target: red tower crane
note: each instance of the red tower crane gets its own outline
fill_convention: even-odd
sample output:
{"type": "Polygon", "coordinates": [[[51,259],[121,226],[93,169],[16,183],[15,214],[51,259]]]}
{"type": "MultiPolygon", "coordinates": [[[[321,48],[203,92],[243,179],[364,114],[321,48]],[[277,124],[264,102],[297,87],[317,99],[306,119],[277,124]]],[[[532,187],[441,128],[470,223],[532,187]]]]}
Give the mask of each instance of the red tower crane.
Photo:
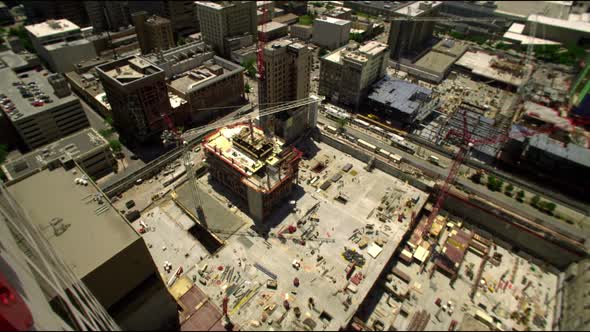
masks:
{"type": "MultiPolygon", "coordinates": [[[[451,136],[459,137],[460,141],[458,145],[459,149],[454,158],[449,172],[439,192],[432,210],[427,220],[425,229],[429,229],[440,210],[448,193],[449,188],[455,181],[460,168],[467,154],[472,147],[479,145],[488,145],[506,142],[511,139],[534,136],[535,135],[545,133],[550,133],[558,128],[553,125],[546,128],[542,128],[538,130],[526,129],[517,134],[510,135],[509,133],[499,135],[491,139],[474,139],[468,127],[466,111],[463,112],[463,128],[462,132],[452,129],[448,133],[445,139],[451,136]]],[[[412,220],[413,224],[417,220],[412,220]]]]}

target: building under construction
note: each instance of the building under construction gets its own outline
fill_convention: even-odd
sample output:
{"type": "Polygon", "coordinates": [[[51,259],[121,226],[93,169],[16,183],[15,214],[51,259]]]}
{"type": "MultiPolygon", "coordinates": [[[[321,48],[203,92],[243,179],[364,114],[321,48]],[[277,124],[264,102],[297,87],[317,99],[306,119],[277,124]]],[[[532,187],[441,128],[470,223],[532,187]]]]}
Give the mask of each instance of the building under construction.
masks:
{"type": "Polygon", "coordinates": [[[271,213],[272,209],[290,194],[293,187],[293,181],[297,179],[298,173],[298,166],[302,153],[293,147],[286,147],[281,139],[274,137],[266,137],[262,129],[246,124],[240,124],[232,126],[221,128],[205,138],[203,144],[211,176],[226,186],[247,203],[249,213],[255,221],[261,222],[271,213]]]}

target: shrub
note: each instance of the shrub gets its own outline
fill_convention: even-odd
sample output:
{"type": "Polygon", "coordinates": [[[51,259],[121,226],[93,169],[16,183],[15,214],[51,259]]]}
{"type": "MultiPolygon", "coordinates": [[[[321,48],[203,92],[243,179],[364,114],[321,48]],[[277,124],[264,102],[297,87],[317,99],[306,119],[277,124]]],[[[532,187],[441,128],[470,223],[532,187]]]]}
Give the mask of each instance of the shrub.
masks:
{"type": "Polygon", "coordinates": [[[122,149],[122,145],[120,141],[115,139],[116,140],[110,140],[109,143],[110,146],[113,151],[114,152],[116,153],[121,151],[122,149]]]}

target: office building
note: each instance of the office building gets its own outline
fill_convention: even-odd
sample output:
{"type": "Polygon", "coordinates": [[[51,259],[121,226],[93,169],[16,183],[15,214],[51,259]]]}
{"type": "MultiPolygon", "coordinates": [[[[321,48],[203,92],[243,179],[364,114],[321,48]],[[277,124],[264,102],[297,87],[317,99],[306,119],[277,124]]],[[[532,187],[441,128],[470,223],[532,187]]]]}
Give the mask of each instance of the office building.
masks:
{"type": "Polygon", "coordinates": [[[146,54],[166,50],[175,46],[171,23],[168,19],[154,15],[148,16],[147,12],[143,11],[132,14],[132,17],[137,35],[137,37],[142,54],[146,54]]]}
{"type": "Polygon", "coordinates": [[[433,37],[433,32],[436,21],[412,21],[411,18],[422,17],[433,17],[437,16],[442,3],[441,1],[417,1],[408,4],[391,12],[391,16],[397,18],[408,18],[408,20],[398,21],[400,20],[392,21],[388,38],[388,43],[390,50],[390,58],[396,61],[401,61],[402,58],[414,60],[424,54],[434,42],[433,37]]]}
{"type": "Polygon", "coordinates": [[[432,99],[432,90],[411,83],[403,80],[397,80],[385,75],[385,77],[373,85],[370,93],[367,99],[367,103],[372,111],[376,114],[394,122],[397,127],[408,127],[412,125],[417,121],[421,121],[432,112],[432,108],[428,107],[432,99]]]}
{"type": "Polygon", "coordinates": [[[227,114],[245,104],[243,72],[244,68],[220,57],[212,56],[211,59],[204,61],[198,66],[176,75],[174,79],[169,82],[169,91],[173,92],[188,102],[190,109],[190,123],[203,124],[227,114]],[[235,106],[235,109],[229,108],[220,108],[225,107],[235,106]]]}
{"type": "Polygon", "coordinates": [[[269,22],[273,19],[274,15],[275,6],[274,5],[274,1],[256,1],[257,7],[257,24],[259,25],[264,24],[269,22]]]}
{"type": "Polygon", "coordinates": [[[320,77],[318,93],[333,102],[351,106],[357,108],[366,96],[372,84],[385,75],[385,71],[388,63],[388,50],[387,45],[376,41],[372,41],[360,46],[354,42],[331,53],[320,58],[320,77]]]}
{"type": "Polygon", "coordinates": [[[565,331],[581,331],[590,329],[590,309],[587,304],[588,303],[587,296],[589,290],[587,281],[590,276],[590,259],[586,258],[578,262],[573,263],[568,267],[564,273],[563,280],[564,278],[563,287],[558,290],[558,296],[561,292],[563,297],[562,314],[559,320],[559,329],[565,331]]]}
{"type": "Polygon", "coordinates": [[[122,28],[128,27],[131,23],[126,12],[125,3],[122,1],[109,1],[101,0],[95,1],[84,1],[85,9],[93,29],[93,33],[100,33],[106,31],[118,31],[122,28]]]}
{"type": "Polygon", "coordinates": [[[74,65],[84,60],[96,57],[96,53],[92,43],[83,37],[80,29],[77,25],[66,19],[50,20],[40,23],[26,26],[25,28],[35,50],[40,57],[47,62],[51,70],[58,73],[63,73],[74,70],[74,65]]]}
{"type": "Polygon", "coordinates": [[[35,71],[26,72],[18,77],[12,70],[5,68],[0,71],[2,79],[0,83],[0,91],[9,99],[12,106],[4,105],[4,110],[21,140],[22,146],[26,149],[32,150],[78,131],[89,126],[88,120],[82,108],[79,100],[69,92],[69,87],[65,86],[60,76],[48,79],[42,73],[35,71]],[[28,99],[32,97],[37,98],[32,102],[28,99]]]}
{"type": "Polygon", "coordinates": [[[195,41],[166,50],[159,53],[151,53],[140,57],[160,68],[165,72],[166,79],[174,79],[178,76],[190,70],[198,67],[204,62],[213,58],[215,55],[210,46],[200,41],[195,41]]]}
{"type": "Polygon", "coordinates": [[[114,124],[120,134],[130,139],[144,142],[151,138],[157,137],[166,127],[161,114],[170,112],[171,107],[165,81],[165,74],[163,70],[143,59],[135,56],[131,56],[95,67],[99,76],[106,94],[107,99],[111,107],[114,124]]]}
{"type": "Polygon", "coordinates": [[[299,39],[303,41],[309,41],[312,37],[313,27],[308,25],[294,24],[289,27],[289,29],[290,37],[299,39]]]}
{"type": "MultiPolygon", "coordinates": [[[[87,39],[92,42],[97,54],[102,57],[113,57],[115,53],[120,57],[126,53],[134,51],[140,48],[137,34],[134,27],[130,27],[116,32],[103,32],[98,34],[94,34],[88,37],[87,39]]],[[[91,59],[85,62],[93,61],[91,59]]]]}
{"type": "Polygon", "coordinates": [[[377,1],[344,1],[343,4],[344,7],[349,8],[356,12],[356,11],[368,14],[376,17],[380,16],[385,19],[389,19],[389,18],[394,16],[393,12],[398,9],[403,7],[409,3],[408,1],[397,1],[393,2],[377,1]]]}
{"type": "Polygon", "coordinates": [[[199,31],[199,25],[196,17],[195,8],[195,1],[177,0],[139,0],[137,1],[129,1],[127,5],[130,14],[132,15],[137,12],[142,11],[146,11],[150,15],[155,15],[169,19],[171,21],[172,27],[176,36],[185,36],[199,31]]]}
{"type": "Polygon", "coordinates": [[[204,42],[213,46],[214,51],[219,55],[229,59],[232,51],[247,45],[231,43],[231,39],[242,38],[250,39],[252,43],[257,41],[257,10],[255,1],[225,1],[221,2],[203,1],[196,2],[197,12],[201,32],[204,42]]]}
{"type": "MultiPolygon", "coordinates": [[[[62,165],[56,164],[10,185],[7,189],[12,198],[22,209],[26,210],[31,228],[40,229],[40,236],[44,238],[74,276],[71,280],[80,279],[89,291],[106,310],[122,330],[161,330],[178,329],[178,314],[175,302],[167,290],[143,238],[91,180],[79,180],[84,177],[84,172],[70,161],[62,165]]],[[[54,289],[45,287],[46,295],[55,311],[62,314],[62,319],[73,327],[77,323],[66,313],[65,306],[54,289]]],[[[26,247],[39,243],[30,244],[26,239],[19,244],[28,249],[28,257],[34,261],[40,258],[35,254],[39,252],[26,247]]],[[[37,274],[41,284],[46,285],[45,281],[37,274]]]]}
{"type": "Polygon", "coordinates": [[[298,176],[298,166],[302,153],[293,147],[285,146],[281,140],[275,137],[267,137],[260,128],[242,123],[234,126],[221,128],[205,138],[202,143],[209,166],[209,170],[212,177],[226,186],[234,193],[247,205],[250,216],[258,223],[262,223],[272,213],[273,209],[287,199],[298,176]]]}
{"type": "MultiPolygon", "coordinates": [[[[292,40],[280,40],[265,44],[264,52],[264,64],[265,68],[264,79],[258,85],[259,104],[265,105],[296,100],[309,97],[310,87],[310,74],[312,62],[312,55],[311,48],[303,43],[292,40]]],[[[309,107],[304,107],[280,113],[273,117],[267,117],[269,121],[274,121],[274,125],[270,123],[262,124],[264,128],[273,131],[280,137],[289,142],[296,138],[307,128],[314,125],[314,117],[309,107]]]]}
{"type": "Polygon", "coordinates": [[[40,0],[33,0],[29,1],[23,1],[24,9],[27,19],[27,23],[38,23],[54,19],[65,19],[78,26],[85,27],[90,24],[87,13],[86,13],[84,1],[80,1],[70,0],[60,1],[58,6],[55,2],[40,0]]]}
{"type": "Polygon", "coordinates": [[[313,43],[325,49],[333,50],[342,46],[348,43],[350,33],[352,24],[351,21],[344,20],[327,16],[321,16],[323,17],[316,18],[313,23],[313,43]]]}
{"type": "Polygon", "coordinates": [[[2,165],[2,170],[6,176],[9,184],[14,181],[18,181],[34,174],[48,168],[52,168],[60,165],[73,162],[83,169],[85,173],[92,178],[97,179],[110,173],[113,171],[113,167],[116,163],[108,141],[101,136],[95,129],[87,128],[73,134],[41,147],[14,160],[9,161],[2,165]]]}
{"type": "Polygon", "coordinates": [[[328,10],[323,13],[323,15],[332,17],[345,20],[351,20],[352,18],[352,10],[351,8],[339,7],[335,7],[333,8],[328,10]]]}
{"type": "Polygon", "coordinates": [[[285,36],[288,34],[288,29],[289,29],[288,25],[272,21],[262,24],[258,26],[258,34],[264,38],[265,42],[271,41],[285,36]]]}

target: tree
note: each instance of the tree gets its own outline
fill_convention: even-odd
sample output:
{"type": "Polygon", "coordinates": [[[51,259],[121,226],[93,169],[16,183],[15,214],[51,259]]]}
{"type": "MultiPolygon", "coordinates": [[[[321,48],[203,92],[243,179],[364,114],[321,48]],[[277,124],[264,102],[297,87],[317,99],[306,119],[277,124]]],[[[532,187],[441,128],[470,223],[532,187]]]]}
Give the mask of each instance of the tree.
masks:
{"type": "Polygon", "coordinates": [[[482,178],[482,173],[480,172],[475,172],[470,178],[474,183],[481,184],[482,178]]]}
{"type": "Polygon", "coordinates": [[[250,87],[249,83],[246,83],[244,88],[245,92],[246,93],[250,93],[252,90],[251,85],[250,87]]]}
{"type": "Polygon", "coordinates": [[[313,22],[313,14],[309,15],[303,15],[299,17],[298,22],[299,24],[304,25],[311,25],[313,22]]]}
{"type": "Polygon", "coordinates": [[[105,124],[110,125],[108,126],[113,126],[114,121],[113,120],[112,115],[111,117],[110,115],[106,117],[105,120],[105,124]]]}
{"type": "Polygon", "coordinates": [[[338,131],[341,132],[348,123],[348,119],[343,118],[339,118],[337,121],[338,127],[338,131]]]}
{"type": "Polygon", "coordinates": [[[512,184],[508,184],[505,189],[505,193],[506,195],[511,197],[513,194],[514,186],[512,184]]]}
{"type": "Polygon", "coordinates": [[[186,42],[185,38],[181,37],[180,36],[177,42],[177,46],[185,45],[186,43],[186,42]]]}
{"type": "Polygon", "coordinates": [[[517,200],[522,203],[524,200],[525,196],[525,192],[522,190],[521,190],[517,193],[516,198],[517,200]]]}
{"type": "Polygon", "coordinates": [[[555,203],[546,201],[543,201],[539,203],[539,208],[546,213],[550,215],[553,215],[556,205],[555,203]]]}
{"type": "Polygon", "coordinates": [[[255,59],[253,58],[252,58],[244,60],[241,64],[243,68],[244,66],[246,73],[246,75],[250,77],[255,77],[257,71],[255,65],[255,59]]]}
{"type": "Polygon", "coordinates": [[[538,207],[541,199],[539,195],[535,195],[531,200],[531,205],[535,207],[538,207]]]}
{"type": "Polygon", "coordinates": [[[99,130],[99,134],[105,138],[109,138],[113,134],[113,130],[109,128],[110,129],[103,129],[99,130]]]}
{"type": "Polygon", "coordinates": [[[122,148],[122,145],[120,141],[115,139],[109,141],[110,148],[116,153],[121,152],[122,148]]]}
{"type": "Polygon", "coordinates": [[[349,34],[349,39],[362,44],[363,38],[361,33],[354,32],[349,34]]]}

